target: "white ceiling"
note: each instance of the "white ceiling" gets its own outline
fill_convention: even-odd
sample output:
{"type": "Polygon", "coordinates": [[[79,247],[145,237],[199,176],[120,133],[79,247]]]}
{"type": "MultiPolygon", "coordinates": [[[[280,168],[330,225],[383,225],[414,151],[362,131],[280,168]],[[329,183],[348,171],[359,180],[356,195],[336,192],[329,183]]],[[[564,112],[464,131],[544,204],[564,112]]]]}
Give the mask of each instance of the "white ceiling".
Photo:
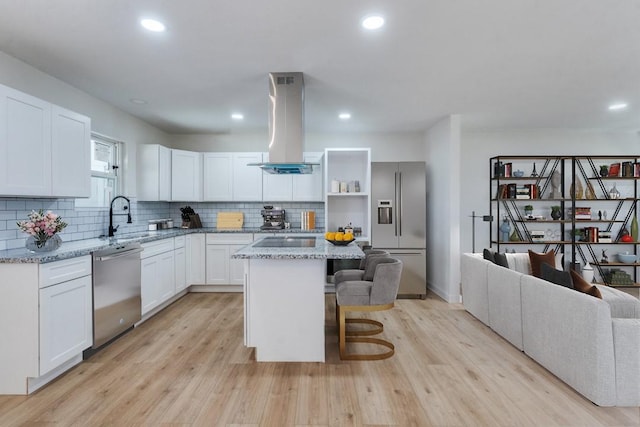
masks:
{"type": "Polygon", "coordinates": [[[321,0],[0,0],[0,50],[149,122],[170,133],[221,133],[264,129],[267,125],[268,71],[302,71],[305,76],[306,130],[318,132],[389,132],[420,131],[449,113],[461,113],[466,128],[571,128],[639,131],[640,125],[640,0],[485,0],[321,0]],[[380,31],[368,34],[358,26],[361,18],[372,11],[384,14],[387,25],[380,31]],[[169,29],[163,34],[148,33],[137,24],[142,16],[163,20],[169,29]],[[606,110],[609,102],[628,101],[629,110],[613,113],[606,110]],[[336,115],[344,110],[353,113],[350,122],[340,122],[336,115]],[[243,123],[232,122],[230,114],[237,111],[245,114],[243,123]],[[134,105],[130,98],[146,99],[147,105],[134,105]]]}

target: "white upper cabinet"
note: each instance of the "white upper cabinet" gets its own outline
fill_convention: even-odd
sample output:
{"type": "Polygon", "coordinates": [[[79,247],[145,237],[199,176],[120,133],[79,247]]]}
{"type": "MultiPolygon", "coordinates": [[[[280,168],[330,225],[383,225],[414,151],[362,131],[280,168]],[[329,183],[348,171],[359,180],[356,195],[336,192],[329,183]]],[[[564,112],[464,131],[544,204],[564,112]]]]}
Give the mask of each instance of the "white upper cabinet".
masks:
{"type": "Polygon", "coordinates": [[[52,187],[52,194],[57,196],[80,197],[91,197],[91,173],[90,169],[91,157],[91,120],[87,117],[55,105],[52,108],[52,187]]]}
{"type": "MultiPolygon", "coordinates": [[[[309,174],[293,175],[286,174],[282,175],[263,173],[263,201],[267,202],[288,201],[318,201],[320,202],[324,200],[323,185],[323,153],[314,153],[310,152],[303,155],[304,162],[309,163],[320,163],[313,167],[313,173],[309,174]]],[[[263,161],[268,162],[268,152],[263,155],[263,161]]]]}
{"type": "Polygon", "coordinates": [[[34,97],[5,86],[0,85],[0,195],[58,197],[88,197],[90,186],[90,118],[71,112],[34,97]]]}
{"type": "Polygon", "coordinates": [[[208,201],[229,201],[233,200],[233,187],[232,183],[233,177],[233,166],[232,153],[217,152],[203,153],[204,171],[204,180],[203,184],[204,192],[203,200],[208,201]]]}
{"type": "Polygon", "coordinates": [[[171,154],[171,199],[174,201],[202,201],[202,153],[172,149],[171,154]]]}
{"type": "Polygon", "coordinates": [[[138,200],[143,201],[171,201],[171,149],[157,144],[150,144],[148,145],[138,145],[137,175],[137,180],[138,200]]]}
{"type": "Polygon", "coordinates": [[[7,87],[0,86],[0,195],[47,196],[51,194],[51,104],[7,87]]]}
{"type": "Polygon", "coordinates": [[[232,155],[233,165],[232,173],[233,193],[233,201],[262,201],[262,184],[263,172],[258,166],[247,166],[251,163],[258,163],[262,162],[262,153],[250,152],[237,152],[232,155]]]}

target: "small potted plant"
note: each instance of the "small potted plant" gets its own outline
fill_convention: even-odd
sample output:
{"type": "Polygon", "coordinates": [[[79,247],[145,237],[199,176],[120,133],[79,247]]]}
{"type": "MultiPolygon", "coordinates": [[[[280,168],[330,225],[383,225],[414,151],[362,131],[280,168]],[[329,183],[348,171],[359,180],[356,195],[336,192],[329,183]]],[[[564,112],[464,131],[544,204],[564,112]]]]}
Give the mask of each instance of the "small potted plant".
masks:
{"type": "Polygon", "coordinates": [[[574,237],[576,242],[579,242],[583,240],[584,236],[584,230],[582,229],[577,228],[571,231],[574,237]]]}
{"type": "Polygon", "coordinates": [[[524,212],[526,217],[528,218],[532,217],[533,207],[532,205],[525,205],[524,208],[524,212]]]}
{"type": "Polygon", "coordinates": [[[551,217],[555,220],[557,220],[561,218],[562,217],[561,206],[555,205],[551,207],[551,217]]]}

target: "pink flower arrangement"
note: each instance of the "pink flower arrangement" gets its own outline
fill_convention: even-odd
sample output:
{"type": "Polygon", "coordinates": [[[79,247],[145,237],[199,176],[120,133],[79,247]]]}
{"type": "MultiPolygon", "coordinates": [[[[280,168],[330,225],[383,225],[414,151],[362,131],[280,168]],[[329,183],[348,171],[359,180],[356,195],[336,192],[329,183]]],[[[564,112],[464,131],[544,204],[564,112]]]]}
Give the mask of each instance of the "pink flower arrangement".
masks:
{"type": "Polygon", "coordinates": [[[45,212],[41,209],[37,211],[33,210],[28,216],[28,220],[16,222],[20,230],[34,237],[38,245],[39,246],[43,245],[48,239],[52,237],[58,232],[64,229],[67,225],[58,215],[50,211],[45,212]]]}

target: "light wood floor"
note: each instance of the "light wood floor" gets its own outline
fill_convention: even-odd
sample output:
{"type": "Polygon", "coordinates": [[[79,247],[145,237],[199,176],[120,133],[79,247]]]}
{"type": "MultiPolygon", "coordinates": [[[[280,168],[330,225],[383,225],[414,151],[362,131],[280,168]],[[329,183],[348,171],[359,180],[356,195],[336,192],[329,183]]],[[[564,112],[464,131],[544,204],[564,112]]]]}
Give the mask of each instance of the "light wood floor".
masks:
{"type": "Polygon", "coordinates": [[[557,426],[640,425],[640,408],[600,408],[586,400],[464,311],[460,305],[449,305],[432,296],[425,300],[400,300],[392,311],[371,314],[385,323],[385,336],[396,344],[396,355],[389,360],[370,362],[341,362],[338,357],[332,296],[327,296],[326,347],[327,363],[257,363],[252,360],[252,351],[242,346],[242,294],[189,294],[170,307],[33,395],[0,397],[0,426],[56,424],[86,426],[110,425],[297,426],[375,426],[387,425],[410,426],[557,426]]]}

